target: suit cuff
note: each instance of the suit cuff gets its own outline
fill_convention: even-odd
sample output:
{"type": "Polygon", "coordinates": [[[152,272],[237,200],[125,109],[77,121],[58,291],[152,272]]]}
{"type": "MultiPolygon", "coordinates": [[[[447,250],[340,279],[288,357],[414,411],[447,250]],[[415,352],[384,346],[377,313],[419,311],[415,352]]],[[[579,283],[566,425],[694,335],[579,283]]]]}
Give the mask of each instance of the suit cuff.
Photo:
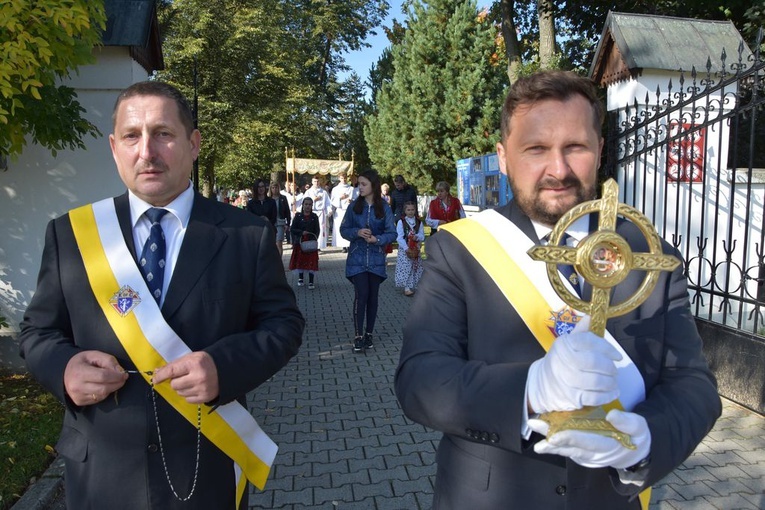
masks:
{"type": "Polygon", "coordinates": [[[528,441],[531,436],[532,432],[533,432],[528,425],[529,416],[528,411],[528,381],[524,392],[523,407],[521,416],[521,420],[520,429],[521,435],[524,440],[528,441]]]}

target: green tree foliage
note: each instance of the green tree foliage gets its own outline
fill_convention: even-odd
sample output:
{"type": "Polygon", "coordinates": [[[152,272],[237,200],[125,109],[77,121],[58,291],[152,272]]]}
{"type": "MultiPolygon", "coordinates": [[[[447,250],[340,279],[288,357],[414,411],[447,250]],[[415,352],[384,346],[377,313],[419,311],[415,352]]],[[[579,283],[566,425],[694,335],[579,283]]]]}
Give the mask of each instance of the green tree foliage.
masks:
{"type": "MultiPolygon", "coordinates": [[[[761,30],[765,30],[765,0],[757,0],[752,2],[751,7],[744,13],[745,21],[742,28],[742,32],[750,43],[752,51],[756,48],[750,42],[757,41],[758,34],[761,30]]],[[[765,51],[765,43],[760,49],[761,52],[765,51]]]]}
{"type": "Polygon", "coordinates": [[[291,143],[302,157],[332,158],[340,152],[346,160],[351,156],[351,148],[355,152],[357,164],[368,164],[366,144],[360,133],[345,133],[346,129],[359,129],[362,125],[357,117],[360,111],[366,113],[368,106],[363,90],[352,75],[343,82],[339,81],[338,74],[349,69],[342,58],[345,52],[358,50],[369,45],[363,41],[379,25],[389,9],[387,0],[284,0],[287,17],[285,25],[294,42],[292,51],[302,70],[301,79],[311,86],[311,99],[305,106],[305,129],[296,134],[291,143]],[[353,148],[346,145],[351,137],[355,140],[353,148]]]}
{"type": "MultiPolygon", "coordinates": [[[[368,85],[371,91],[372,102],[371,106],[374,113],[376,110],[376,98],[383,85],[391,81],[393,77],[393,58],[391,46],[385,48],[375,64],[373,64],[369,72],[368,85]]],[[[406,28],[394,18],[391,27],[383,27],[389,42],[394,46],[402,43],[406,33],[406,28]]]]}
{"type": "Polygon", "coordinates": [[[538,0],[531,2],[508,0],[495,0],[492,9],[492,16],[501,22],[503,39],[502,43],[507,60],[508,74],[513,80],[542,68],[556,68],[573,69],[585,75],[588,71],[609,10],[620,12],[647,14],[715,20],[731,20],[751,47],[756,39],[757,29],[765,24],[765,0],[633,0],[628,2],[605,0],[593,0],[585,2],[573,2],[565,0],[538,0]],[[555,48],[540,43],[551,40],[552,31],[557,34],[555,48]],[[540,19],[554,19],[554,27],[540,23],[540,19]]]}
{"type": "Polygon", "coordinates": [[[336,125],[340,153],[346,160],[353,154],[355,171],[357,174],[371,168],[371,163],[368,152],[368,148],[364,136],[364,129],[367,117],[371,110],[371,103],[365,99],[365,92],[363,83],[356,73],[351,73],[350,77],[342,85],[339,96],[340,100],[340,105],[338,109],[338,119],[336,125]]]}
{"type": "MultiPolygon", "coordinates": [[[[585,71],[589,68],[609,10],[620,12],[660,15],[711,20],[729,20],[736,26],[750,45],[755,41],[757,28],[765,19],[765,0],[633,0],[628,2],[608,0],[592,0],[585,2],[574,2],[563,0],[550,1],[552,13],[555,18],[559,36],[560,51],[567,57],[572,67],[585,71]]],[[[538,39],[538,25],[535,16],[529,15],[530,5],[522,2],[515,2],[519,29],[522,39],[532,43],[538,39]]]]}
{"type": "Polygon", "coordinates": [[[0,5],[0,155],[18,156],[25,145],[25,136],[29,134],[34,142],[48,148],[55,157],[58,150],[80,148],[85,148],[82,139],[86,134],[96,135],[101,134],[94,125],[82,117],[84,110],[76,99],[74,90],[59,84],[61,79],[69,76],[78,66],[94,62],[93,47],[98,44],[105,22],[103,1],[81,0],[39,0],[34,2],[1,0],[0,5]]]}
{"type": "Polygon", "coordinates": [[[455,160],[469,154],[492,152],[498,139],[498,117],[507,81],[504,68],[496,60],[494,39],[497,31],[484,13],[479,13],[473,0],[433,0],[426,3],[416,0],[410,6],[407,30],[402,43],[393,46],[393,79],[383,84],[377,96],[377,113],[370,117],[366,137],[373,165],[383,175],[391,176],[400,173],[423,192],[433,189],[436,182],[442,180],[455,183],[455,160]]]}
{"type": "Polygon", "coordinates": [[[348,159],[351,154],[351,136],[345,131],[358,124],[358,111],[364,108],[364,96],[356,90],[357,84],[338,82],[338,73],[347,69],[341,56],[344,51],[361,48],[370,29],[379,23],[388,8],[385,0],[262,0],[247,2],[239,0],[164,0],[159,13],[166,35],[164,46],[166,70],[158,76],[175,84],[190,98],[194,96],[194,69],[196,64],[199,125],[203,140],[199,172],[210,190],[214,184],[230,188],[249,186],[258,177],[268,177],[274,169],[284,168],[284,147],[294,148],[298,157],[335,158],[340,151],[348,159]]]}
{"type": "Polygon", "coordinates": [[[259,176],[267,176],[273,166],[283,155],[286,127],[290,122],[290,112],[297,111],[310,95],[308,87],[299,79],[300,71],[289,55],[289,41],[274,22],[284,18],[280,3],[276,0],[261,0],[244,7],[241,2],[229,0],[176,0],[164,5],[159,13],[168,33],[164,45],[166,70],[158,74],[159,78],[175,84],[189,99],[195,96],[195,75],[199,125],[203,138],[199,163],[201,178],[209,191],[216,180],[219,185],[236,188],[251,184],[259,176]]]}

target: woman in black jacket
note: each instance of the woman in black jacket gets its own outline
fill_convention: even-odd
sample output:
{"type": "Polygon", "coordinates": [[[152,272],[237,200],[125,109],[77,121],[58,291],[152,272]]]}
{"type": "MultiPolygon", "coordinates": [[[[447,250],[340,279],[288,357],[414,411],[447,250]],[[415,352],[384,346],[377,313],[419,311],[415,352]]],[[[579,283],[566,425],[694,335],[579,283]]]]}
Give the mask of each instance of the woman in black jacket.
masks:
{"type": "Polygon", "coordinates": [[[276,205],[274,200],[267,195],[267,185],[265,181],[260,178],[255,184],[253,192],[253,197],[247,204],[246,209],[254,214],[265,217],[274,227],[276,223],[276,205]]]}

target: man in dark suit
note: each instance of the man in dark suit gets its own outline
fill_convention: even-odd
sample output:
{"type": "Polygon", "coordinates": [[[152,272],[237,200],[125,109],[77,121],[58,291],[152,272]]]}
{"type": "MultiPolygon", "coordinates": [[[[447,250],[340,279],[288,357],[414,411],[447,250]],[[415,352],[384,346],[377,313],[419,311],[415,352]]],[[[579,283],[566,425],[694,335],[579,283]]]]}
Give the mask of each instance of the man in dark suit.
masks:
{"type": "Polygon", "coordinates": [[[305,323],[284,276],[271,224],[244,211],[203,197],[194,191],[188,178],[200,147],[200,132],[194,128],[187,100],[173,87],[159,82],[142,82],[123,90],[115,104],[110,142],[117,169],[128,190],[126,194],[73,210],[48,225],[37,290],[26,312],[20,334],[21,352],[31,373],[66,405],[63,429],[56,449],[64,457],[67,506],[73,509],[188,509],[235,508],[237,498],[246,509],[246,483],[237,483],[232,455],[240,466],[255,458],[265,466],[255,477],[251,467],[243,467],[248,479],[265,478],[276,450],[243,406],[246,394],[270,378],[298,352],[305,323]]]}
{"type": "MultiPolygon", "coordinates": [[[[587,331],[588,318],[572,315],[551,289],[542,262],[531,261],[525,251],[542,240],[567,210],[596,196],[597,171],[603,142],[599,132],[604,114],[592,83],[569,72],[541,72],[514,84],[503,106],[501,140],[497,146],[501,171],[508,176],[515,198],[507,205],[455,223],[428,242],[426,268],[404,328],[404,341],[395,381],[396,393],[408,418],[444,433],[438,449],[434,509],[493,509],[516,508],[572,509],[638,509],[640,494],[683,462],[714,424],[722,409],[715,381],[706,364],[689,304],[682,266],[672,272],[662,272],[655,290],[641,306],[625,315],[608,320],[606,339],[587,331]],[[606,419],[631,440],[633,448],[609,436],[578,430],[565,430],[546,437],[548,426],[537,414],[605,405],[618,397],[626,411],[610,410],[606,419]],[[528,308],[540,296],[543,307],[528,308]]],[[[633,224],[620,220],[617,230],[634,251],[648,252],[647,242],[633,224]]],[[[642,284],[644,274],[634,271],[613,290],[612,303],[622,302],[642,284]]],[[[596,224],[585,216],[570,224],[571,247],[583,239],[596,224]]],[[[572,281],[589,301],[592,289],[586,282],[572,281]]],[[[664,242],[664,253],[678,254],[664,242]]]]}

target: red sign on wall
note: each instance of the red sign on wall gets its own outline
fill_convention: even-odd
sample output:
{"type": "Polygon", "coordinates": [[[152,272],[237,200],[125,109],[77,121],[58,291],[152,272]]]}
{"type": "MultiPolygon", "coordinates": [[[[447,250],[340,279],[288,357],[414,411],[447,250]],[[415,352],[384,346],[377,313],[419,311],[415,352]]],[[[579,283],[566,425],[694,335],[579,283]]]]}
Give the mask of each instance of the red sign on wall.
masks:
{"type": "Polygon", "coordinates": [[[705,128],[694,129],[694,125],[673,121],[669,127],[669,137],[674,138],[680,133],[686,133],[679,138],[672,140],[668,145],[667,170],[668,182],[702,182],[704,174],[704,164],[705,128]]]}

